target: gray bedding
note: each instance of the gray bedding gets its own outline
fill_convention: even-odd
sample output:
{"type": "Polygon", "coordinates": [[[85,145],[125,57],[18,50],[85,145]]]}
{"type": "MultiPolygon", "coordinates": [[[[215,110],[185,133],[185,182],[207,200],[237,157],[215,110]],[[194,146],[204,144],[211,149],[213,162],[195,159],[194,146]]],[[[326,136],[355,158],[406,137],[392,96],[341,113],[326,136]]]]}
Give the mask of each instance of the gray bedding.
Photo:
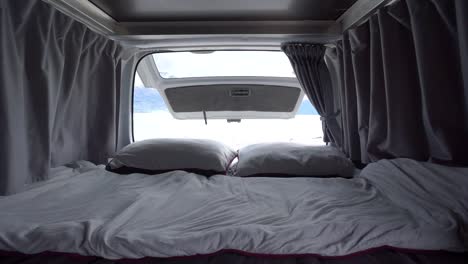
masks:
{"type": "Polygon", "coordinates": [[[217,175],[209,178],[180,171],[151,176],[142,174],[120,175],[106,171],[102,168],[85,164],[76,169],[56,170],[58,176],[47,182],[39,184],[20,194],[0,198],[0,250],[33,253],[47,251],[77,253],[82,255],[99,256],[110,259],[129,258],[182,256],[211,253],[224,249],[231,249],[260,254],[299,254],[312,253],[327,256],[340,256],[386,245],[399,248],[433,250],[443,250],[459,252],[467,251],[468,232],[468,169],[448,167],[404,159],[381,161],[368,166],[354,179],[332,178],[242,178],[217,175]]]}

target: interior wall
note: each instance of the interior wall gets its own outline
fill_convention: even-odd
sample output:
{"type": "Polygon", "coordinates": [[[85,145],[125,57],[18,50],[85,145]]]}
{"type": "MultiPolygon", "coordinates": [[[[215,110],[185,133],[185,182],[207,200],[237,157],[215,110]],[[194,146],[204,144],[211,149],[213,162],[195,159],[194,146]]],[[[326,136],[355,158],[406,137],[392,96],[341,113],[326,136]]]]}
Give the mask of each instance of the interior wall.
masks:
{"type": "Polygon", "coordinates": [[[131,87],[133,72],[137,58],[133,50],[125,49],[117,43],[91,31],[83,25],[60,13],[42,1],[32,0],[2,0],[0,4],[0,27],[1,31],[0,52],[1,63],[0,74],[0,142],[2,148],[0,155],[0,195],[18,192],[27,184],[46,179],[50,168],[78,160],[89,160],[96,163],[104,163],[117,149],[130,142],[130,123],[131,87]]]}

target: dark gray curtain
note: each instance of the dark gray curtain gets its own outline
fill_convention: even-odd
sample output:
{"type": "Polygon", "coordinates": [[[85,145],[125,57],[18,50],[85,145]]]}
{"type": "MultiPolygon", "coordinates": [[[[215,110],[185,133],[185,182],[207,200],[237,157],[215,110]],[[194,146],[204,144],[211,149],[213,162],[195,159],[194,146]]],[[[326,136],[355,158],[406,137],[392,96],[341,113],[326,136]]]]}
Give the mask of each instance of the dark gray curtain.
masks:
{"type": "Polygon", "coordinates": [[[335,50],[338,62],[335,66],[337,73],[342,108],[343,140],[342,148],[352,159],[367,163],[384,158],[404,157],[450,164],[468,164],[468,88],[466,76],[468,60],[467,55],[467,1],[406,0],[402,0],[381,9],[365,23],[345,33],[335,50]],[[462,73],[465,72],[465,80],[462,73]]]}
{"type": "Polygon", "coordinates": [[[341,131],[337,119],[340,111],[335,109],[332,81],[325,60],[325,53],[326,49],[323,45],[306,43],[284,43],[282,47],[283,52],[287,55],[292,65],[298,80],[301,86],[311,102],[314,106],[321,117],[324,134],[324,142],[331,142],[341,146],[341,131]]]}
{"type": "Polygon", "coordinates": [[[0,195],[13,193],[21,190],[26,184],[47,179],[49,168],[61,165],[77,160],[84,159],[102,164],[120,146],[130,139],[122,139],[120,134],[128,134],[129,124],[129,117],[122,114],[120,104],[129,104],[130,96],[122,99],[123,91],[128,90],[131,80],[132,70],[135,59],[133,54],[116,43],[91,31],[81,24],[63,15],[43,2],[34,0],[2,0],[0,4],[0,26],[1,30],[0,55],[2,65],[0,71],[0,144],[2,148],[0,155],[0,195]]]}
{"type": "Polygon", "coordinates": [[[464,111],[465,117],[468,117],[468,1],[464,0],[455,0],[456,4],[455,7],[456,13],[455,17],[457,22],[456,26],[457,30],[457,36],[459,41],[459,45],[460,57],[464,89],[464,96],[465,106],[464,111]]]}

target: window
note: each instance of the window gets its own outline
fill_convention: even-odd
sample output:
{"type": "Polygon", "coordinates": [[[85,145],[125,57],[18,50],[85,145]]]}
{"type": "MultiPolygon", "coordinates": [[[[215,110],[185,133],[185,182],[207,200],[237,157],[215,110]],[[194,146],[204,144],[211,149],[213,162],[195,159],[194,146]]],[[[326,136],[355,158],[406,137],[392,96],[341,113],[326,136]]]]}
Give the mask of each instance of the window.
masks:
{"type": "Polygon", "coordinates": [[[283,52],[275,51],[211,51],[203,52],[175,52],[159,53],[153,54],[154,61],[159,71],[160,76],[165,79],[178,78],[201,77],[233,77],[244,76],[281,77],[296,77],[287,56],[283,52]]]}
{"type": "Polygon", "coordinates": [[[240,123],[234,122],[228,123],[226,119],[208,119],[206,126],[203,119],[199,120],[179,120],[174,118],[170,112],[163,98],[157,89],[151,88],[146,88],[141,80],[140,76],[136,74],[134,86],[134,107],[133,111],[134,137],[135,141],[154,138],[197,138],[217,140],[237,149],[250,144],[265,142],[292,142],[315,145],[323,145],[323,133],[320,118],[315,109],[305,96],[294,118],[288,119],[242,119],[240,123]]]}

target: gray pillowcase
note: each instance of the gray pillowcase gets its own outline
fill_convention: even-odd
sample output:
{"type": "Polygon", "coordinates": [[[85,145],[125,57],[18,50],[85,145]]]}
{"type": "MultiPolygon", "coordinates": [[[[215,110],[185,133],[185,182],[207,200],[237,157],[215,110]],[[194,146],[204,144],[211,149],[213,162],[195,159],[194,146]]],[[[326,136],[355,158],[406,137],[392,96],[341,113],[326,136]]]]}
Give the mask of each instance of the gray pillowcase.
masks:
{"type": "Polygon", "coordinates": [[[328,146],[312,146],[289,143],[262,143],[248,146],[239,150],[238,163],[237,165],[236,176],[245,177],[253,177],[264,176],[277,177],[300,176],[329,177],[352,177],[355,169],[354,165],[339,149],[328,146]]]}
{"type": "Polygon", "coordinates": [[[236,157],[237,153],[229,147],[221,143],[212,140],[196,139],[150,139],[136,142],[125,147],[118,152],[106,166],[107,170],[121,174],[139,173],[152,174],[157,174],[175,170],[182,170],[208,176],[225,173],[231,161],[236,157]]]}

